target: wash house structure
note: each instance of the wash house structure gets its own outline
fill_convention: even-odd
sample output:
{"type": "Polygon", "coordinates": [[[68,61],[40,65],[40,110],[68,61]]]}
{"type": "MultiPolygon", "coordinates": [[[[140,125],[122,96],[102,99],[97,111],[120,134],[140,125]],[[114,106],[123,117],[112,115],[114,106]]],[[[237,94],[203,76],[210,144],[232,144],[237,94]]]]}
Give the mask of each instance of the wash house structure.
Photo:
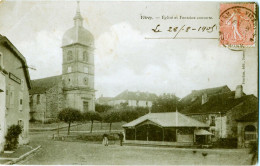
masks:
{"type": "Polygon", "coordinates": [[[177,112],[172,112],[168,113],[150,113],[143,116],[139,118],[124,125],[123,126],[125,134],[125,142],[128,143],[152,144],[165,145],[188,146],[196,145],[207,144],[210,140],[211,133],[207,131],[209,129],[209,125],[198,121],[194,119],[177,112]]]}

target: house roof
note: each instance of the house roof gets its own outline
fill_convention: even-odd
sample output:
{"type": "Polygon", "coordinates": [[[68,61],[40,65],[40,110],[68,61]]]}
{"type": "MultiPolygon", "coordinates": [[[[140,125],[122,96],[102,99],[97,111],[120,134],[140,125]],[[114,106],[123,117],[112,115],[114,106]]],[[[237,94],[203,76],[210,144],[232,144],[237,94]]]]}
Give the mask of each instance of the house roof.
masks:
{"type": "Polygon", "coordinates": [[[178,112],[168,112],[166,113],[150,113],[143,116],[135,120],[123,125],[123,127],[133,127],[143,122],[148,120],[153,122],[163,127],[209,127],[207,124],[200,122],[194,119],[184,115],[178,112]]]}
{"type": "Polygon", "coordinates": [[[200,98],[198,97],[200,97],[205,93],[209,96],[215,94],[227,92],[228,92],[232,91],[227,87],[229,86],[225,85],[223,86],[217,87],[204,89],[198,90],[194,90],[188,95],[184,97],[180,100],[181,103],[186,105],[191,103],[194,97],[200,98]]]}
{"type": "Polygon", "coordinates": [[[114,100],[137,100],[154,101],[157,97],[157,95],[153,93],[143,92],[133,92],[126,90],[116,96],[115,98],[114,96],[114,100]]]}
{"type": "Polygon", "coordinates": [[[258,119],[259,115],[258,111],[253,111],[255,112],[252,112],[248,114],[247,114],[244,116],[236,120],[239,122],[256,122],[260,119],[258,119]]]}
{"type": "Polygon", "coordinates": [[[28,92],[31,94],[39,94],[44,93],[49,89],[57,85],[58,85],[59,82],[62,81],[62,76],[60,75],[56,76],[55,76],[39,79],[34,80],[30,81],[32,82],[32,89],[28,92]]]}
{"type": "Polygon", "coordinates": [[[7,48],[20,60],[22,64],[22,68],[25,74],[26,82],[29,90],[30,88],[31,90],[30,74],[29,76],[28,66],[25,58],[18,50],[7,38],[8,37],[2,36],[0,33],[0,44],[2,44],[7,48]]]}
{"type": "MultiPolygon", "coordinates": [[[[230,91],[232,92],[228,92],[214,95],[210,96],[208,101],[204,104],[202,106],[201,101],[192,103],[192,104],[180,110],[181,113],[188,114],[193,114],[210,113],[214,113],[218,112],[225,113],[230,110],[236,106],[240,104],[244,104],[247,102],[251,102],[251,100],[257,101],[257,98],[253,95],[245,95],[240,98],[235,99],[234,97],[235,95],[235,91],[230,91]]],[[[252,109],[248,107],[244,107],[245,111],[252,112],[252,110],[246,110],[248,109],[252,109]]]]}
{"type": "Polygon", "coordinates": [[[195,130],[195,135],[213,135],[213,134],[203,129],[199,129],[195,130]]]}
{"type": "Polygon", "coordinates": [[[105,104],[113,98],[114,97],[98,97],[100,98],[96,99],[96,102],[100,104],[105,104]]]}

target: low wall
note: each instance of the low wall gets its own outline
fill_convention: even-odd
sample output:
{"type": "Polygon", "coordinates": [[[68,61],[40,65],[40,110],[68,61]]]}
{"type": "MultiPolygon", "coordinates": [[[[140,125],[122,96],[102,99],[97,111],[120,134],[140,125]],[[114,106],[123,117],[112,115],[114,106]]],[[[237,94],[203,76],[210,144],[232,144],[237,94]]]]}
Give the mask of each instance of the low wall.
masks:
{"type": "Polygon", "coordinates": [[[127,144],[133,144],[148,145],[157,145],[172,146],[192,146],[193,144],[193,142],[172,142],[156,141],[147,141],[131,140],[125,140],[124,143],[127,144]]]}

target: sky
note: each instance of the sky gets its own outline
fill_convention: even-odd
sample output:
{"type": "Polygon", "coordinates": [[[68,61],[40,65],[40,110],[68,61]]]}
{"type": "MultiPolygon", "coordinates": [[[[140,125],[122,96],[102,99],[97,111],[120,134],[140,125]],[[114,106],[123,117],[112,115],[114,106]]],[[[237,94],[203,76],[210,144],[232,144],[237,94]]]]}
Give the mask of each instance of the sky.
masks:
{"type": "MultiPolygon", "coordinates": [[[[228,85],[231,90],[235,90],[236,86],[242,83],[242,51],[233,51],[220,45],[218,39],[218,28],[211,33],[207,32],[179,32],[178,37],[188,37],[189,39],[148,39],[147,38],[173,37],[176,33],[166,31],[170,27],[196,27],[205,26],[209,27],[214,25],[218,27],[219,9],[219,3],[213,2],[128,2],[113,1],[107,2],[80,1],[81,14],[84,19],[83,26],[92,33],[95,39],[95,79],[96,99],[102,95],[112,97],[127,89],[131,91],[138,91],[155,93],[159,95],[165,93],[174,93],[179,97],[183,97],[193,90],[209,88],[228,85]],[[211,17],[211,19],[179,19],[181,17],[211,17]],[[152,31],[159,23],[162,33],[156,33],[152,31]],[[163,20],[162,16],[171,16],[179,18],[163,20]],[[195,37],[213,38],[215,39],[191,39],[195,37]],[[141,19],[141,15],[154,18],[152,19],[141,19]]],[[[73,18],[76,12],[76,1],[2,1],[0,5],[0,33],[8,38],[25,57],[29,66],[36,68],[36,70],[30,70],[31,79],[36,79],[62,74],[62,54],[61,43],[64,32],[73,26],[73,18]]],[[[245,52],[246,58],[246,80],[244,85],[244,93],[257,95],[257,70],[258,64],[256,48],[246,48],[245,52]]]]}

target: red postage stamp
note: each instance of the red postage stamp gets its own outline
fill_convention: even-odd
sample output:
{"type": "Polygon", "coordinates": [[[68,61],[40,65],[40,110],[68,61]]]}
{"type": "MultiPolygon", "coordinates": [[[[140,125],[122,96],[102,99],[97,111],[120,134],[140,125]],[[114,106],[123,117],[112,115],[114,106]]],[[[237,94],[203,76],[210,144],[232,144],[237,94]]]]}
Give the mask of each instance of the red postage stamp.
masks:
{"type": "Polygon", "coordinates": [[[254,3],[223,3],[225,4],[220,4],[220,28],[219,26],[220,32],[220,44],[225,46],[234,47],[251,47],[255,46],[255,23],[256,17],[255,12],[256,4],[254,3]]]}

